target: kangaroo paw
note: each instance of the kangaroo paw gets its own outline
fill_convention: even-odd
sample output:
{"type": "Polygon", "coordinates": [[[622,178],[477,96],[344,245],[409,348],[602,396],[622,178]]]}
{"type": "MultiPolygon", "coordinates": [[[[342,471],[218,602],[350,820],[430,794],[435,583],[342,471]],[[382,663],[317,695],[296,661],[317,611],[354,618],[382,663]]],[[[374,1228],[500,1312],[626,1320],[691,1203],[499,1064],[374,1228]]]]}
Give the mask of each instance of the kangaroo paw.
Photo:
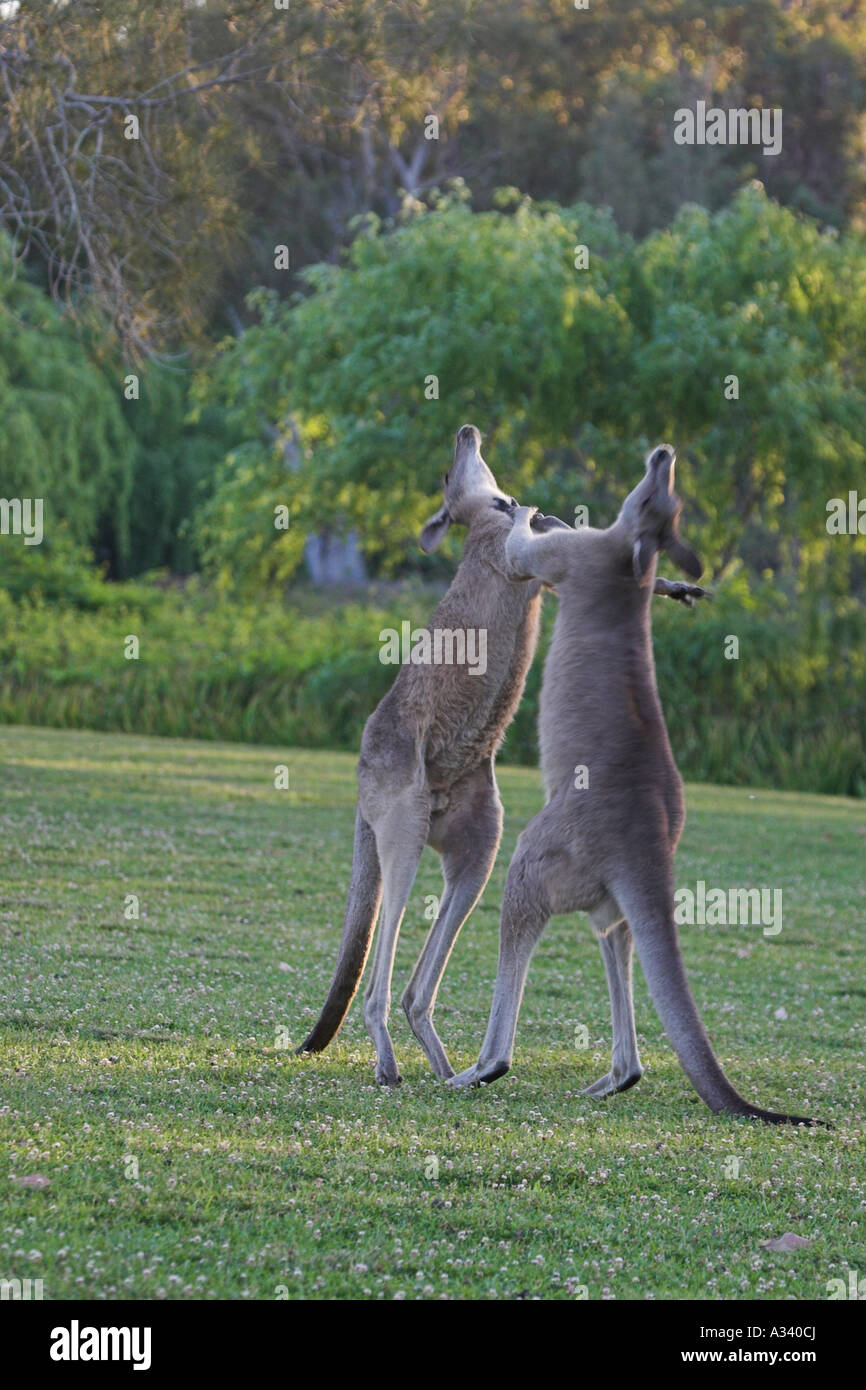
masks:
{"type": "Polygon", "coordinates": [[[457,1088],[471,1087],[480,1084],[477,1066],[473,1066],[463,1071],[448,1078],[446,1084],[452,1087],[457,1088]]]}
{"type": "Polygon", "coordinates": [[[403,1079],[396,1067],[381,1063],[376,1066],[375,1075],[376,1082],[380,1085],[394,1087],[401,1085],[403,1079]]]}
{"type": "Polygon", "coordinates": [[[461,1073],[450,1078],[447,1084],[454,1086],[474,1086],[492,1083],[510,1070],[510,1063],[504,1060],[500,1060],[492,1063],[477,1063],[472,1067],[461,1073]]]}
{"type": "Polygon", "coordinates": [[[613,1071],[608,1072],[591,1085],[583,1089],[581,1094],[602,1098],[628,1090],[638,1082],[643,1074],[643,1069],[630,1071],[621,1076],[617,1076],[613,1071]]]}

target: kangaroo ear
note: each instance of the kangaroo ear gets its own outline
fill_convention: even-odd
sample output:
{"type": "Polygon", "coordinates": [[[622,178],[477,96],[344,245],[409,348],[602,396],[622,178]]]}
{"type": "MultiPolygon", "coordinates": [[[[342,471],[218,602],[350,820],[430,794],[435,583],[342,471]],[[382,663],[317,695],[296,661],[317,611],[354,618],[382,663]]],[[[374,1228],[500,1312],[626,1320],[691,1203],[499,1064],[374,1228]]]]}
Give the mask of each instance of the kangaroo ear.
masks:
{"type": "Polygon", "coordinates": [[[443,505],[435,515],[427,521],[420,534],[419,543],[422,550],[429,554],[439,546],[444,538],[451,523],[451,517],[446,505],[443,505]]]}
{"type": "Polygon", "coordinates": [[[633,548],[633,567],[635,578],[642,588],[647,583],[653,559],[657,552],[657,545],[651,536],[644,534],[638,536],[633,548]]]}
{"type": "Polygon", "coordinates": [[[695,579],[699,578],[703,571],[703,565],[695,551],[678,537],[674,536],[665,548],[673,561],[678,567],[691,577],[695,579]]]}

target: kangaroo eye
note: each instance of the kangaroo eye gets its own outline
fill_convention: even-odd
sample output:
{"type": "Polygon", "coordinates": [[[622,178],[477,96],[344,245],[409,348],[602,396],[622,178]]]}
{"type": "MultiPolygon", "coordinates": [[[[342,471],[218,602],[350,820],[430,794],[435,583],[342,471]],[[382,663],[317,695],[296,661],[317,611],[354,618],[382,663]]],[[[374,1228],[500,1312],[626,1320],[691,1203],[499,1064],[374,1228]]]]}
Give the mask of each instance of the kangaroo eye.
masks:
{"type": "Polygon", "coordinates": [[[446,474],[444,478],[444,485],[447,486],[449,481],[450,473],[450,469],[446,474]]]}

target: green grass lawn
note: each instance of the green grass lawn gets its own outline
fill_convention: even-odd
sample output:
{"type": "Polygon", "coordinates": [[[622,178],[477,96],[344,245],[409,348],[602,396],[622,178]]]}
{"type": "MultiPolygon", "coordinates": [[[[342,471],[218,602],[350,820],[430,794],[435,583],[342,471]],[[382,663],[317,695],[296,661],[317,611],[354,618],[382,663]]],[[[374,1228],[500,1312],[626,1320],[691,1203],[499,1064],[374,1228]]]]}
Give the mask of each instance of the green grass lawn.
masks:
{"type": "MultiPolygon", "coordinates": [[[[863,917],[866,910],[866,804],[807,795],[688,787],[688,822],[677,862],[677,885],[765,886],[784,890],[784,929],[766,938],[759,927],[683,928],[684,951],[697,999],[724,1066],[744,1095],[767,1106],[832,1119],[835,1131],[769,1128],[712,1116],[694,1094],[664,1038],[638,971],[636,1001],[645,1077],[630,1093],[599,1103],[579,1093],[609,1066],[609,1013],[601,957],[583,918],[555,920],[535,955],[521,1017],[514,1071],[489,1089],[457,1093],[434,1080],[396,1002],[391,1025],[405,1084],[393,1093],[373,1084],[373,1056],[357,1003],[337,1043],[315,1059],[293,1055],[325,997],[339,933],[352,846],[354,759],[347,755],[7,727],[0,732],[3,765],[0,1019],[3,1080],[0,1102],[0,1278],[43,1278],[45,1298],[768,1298],[825,1298],[827,1280],[866,1274],[866,1168],[860,1126],[866,1067],[863,917]],[[790,1230],[812,1243],[789,1253],[768,1252],[761,1244],[790,1230]],[[274,790],[275,764],[290,766],[290,790],[274,790]],[[139,920],[124,918],[129,894],[139,898],[139,920]]],[[[536,773],[507,768],[499,776],[508,819],[501,855],[484,899],[459,940],[440,994],[438,1026],[456,1067],[474,1061],[486,1022],[496,964],[498,906],[514,838],[542,801],[536,773]]],[[[426,852],[404,924],[395,974],[396,1001],[427,931],[424,896],[440,891],[438,860],[426,852]]]]}

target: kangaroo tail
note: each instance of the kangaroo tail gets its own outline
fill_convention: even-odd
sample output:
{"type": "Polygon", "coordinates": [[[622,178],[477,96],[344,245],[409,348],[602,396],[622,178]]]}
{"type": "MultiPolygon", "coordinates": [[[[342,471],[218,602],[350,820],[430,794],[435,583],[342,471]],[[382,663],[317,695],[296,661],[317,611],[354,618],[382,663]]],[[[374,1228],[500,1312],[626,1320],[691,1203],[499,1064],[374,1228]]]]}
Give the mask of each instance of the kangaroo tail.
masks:
{"type": "Polygon", "coordinates": [[[363,817],[359,807],[356,813],[353,861],[349,891],[337,964],[327,998],[316,1024],[297,1052],[302,1053],[319,1052],[327,1046],[339,1030],[359,985],[369,951],[378,914],[382,891],[381,871],[373,832],[363,817]]]}
{"type": "Polygon", "coordinates": [[[750,1103],[737,1092],[719,1064],[696,1007],[685,971],[673,917],[657,905],[650,906],[624,882],[616,889],[616,897],[629,922],[650,993],[667,1035],[696,1091],[713,1112],[753,1118],[765,1123],[833,1127],[821,1120],[762,1109],[750,1103]]]}

